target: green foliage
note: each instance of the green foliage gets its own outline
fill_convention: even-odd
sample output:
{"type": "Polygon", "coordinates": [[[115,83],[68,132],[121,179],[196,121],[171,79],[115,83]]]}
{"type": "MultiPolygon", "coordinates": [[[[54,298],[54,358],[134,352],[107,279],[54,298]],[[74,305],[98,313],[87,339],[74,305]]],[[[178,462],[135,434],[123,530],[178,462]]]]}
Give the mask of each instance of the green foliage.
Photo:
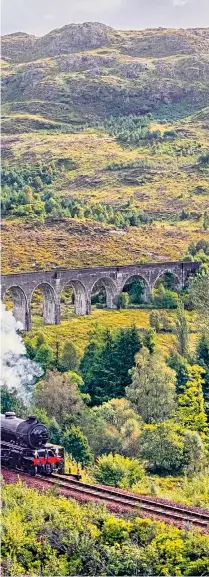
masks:
{"type": "Polygon", "coordinates": [[[177,393],[181,392],[182,388],[182,386],[184,386],[188,380],[189,376],[189,372],[190,366],[187,360],[177,352],[172,350],[168,359],[168,366],[173,369],[176,373],[176,389],[177,393]]]}
{"type": "MultiPolygon", "coordinates": [[[[183,471],[184,459],[184,442],[183,435],[180,434],[179,427],[172,421],[167,422],[166,421],[153,425],[146,425],[140,439],[140,455],[147,462],[150,469],[160,474],[177,474],[183,471]]],[[[188,456],[186,456],[186,461],[188,465],[188,456]]]]}
{"type": "Polygon", "coordinates": [[[18,391],[14,388],[13,390],[9,390],[7,386],[1,386],[1,413],[3,414],[9,411],[15,412],[18,416],[23,417],[25,416],[26,410],[26,406],[25,406],[23,401],[19,395],[18,397],[18,391]]]}
{"type": "Polygon", "coordinates": [[[148,328],[145,332],[143,342],[144,347],[146,347],[150,353],[154,353],[155,349],[156,351],[157,342],[156,335],[156,331],[151,327],[152,328],[148,328]]]}
{"type": "Polygon", "coordinates": [[[113,207],[112,204],[87,202],[83,200],[70,198],[69,196],[58,195],[52,187],[53,181],[60,173],[60,166],[53,163],[49,166],[44,166],[40,163],[35,166],[31,165],[20,168],[9,170],[2,168],[2,192],[1,201],[2,213],[4,217],[14,216],[17,217],[24,217],[28,221],[35,224],[36,217],[43,218],[43,223],[46,216],[56,220],[62,217],[68,217],[76,219],[88,219],[114,225],[120,228],[124,228],[128,226],[139,226],[145,224],[150,224],[152,221],[151,217],[145,212],[138,210],[134,207],[126,206],[125,208],[113,207]]]}
{"type": "Polygon", "coordinates": [[[209,154],[207,151],[206,153],[199,156],[198,161],[199,165],[203,167],[208,167],[209,165],[209,154]]]}
{"type": "Polygon", "coordinates": [[[203,328],[205,333],[208,333],[209,327],[209,270],[205,270],[203,267],[197,275],[190,280],[188,292],[191,301],[200,318],[200,322],[203,328]]]}
{"type": "Polygon", "coordinates": [[[132,304],[140,304],[142,303],[144,299],[145,285],[142,281],[138,279],[137,281],[133,281],[132,283],[128,284],[125,285],[124,289],[128,291],[129,295],[130,301],[132,304]]]}
{"type": "Polygon", "coordinates": [[[186,358],[188,355],[189,333],[187,319],[185,312],[183,302],[179,301],[178,305],[174,331],[177,341],[177,348],[178,352],[181,356],[186,358]]]}
{"type": "Polygon", "coordinates": [[[133,367],[135,355],[140,349],[141,345],[141,341],[137,330],[134,326],[128,329],[121,329],[114,336],[108,331],[105,332],[102,343],[90,342],[85,351],[80,364],[80,369],[85,385],[85,390],[90,394],[93,406],[115,397],[120,397],[124,395],[125,386],[130,382],[129,370],[133,367]]]}
{"type": "Polygon", "coordinates": [[[205,403],[205,408],[209,421],[209,336],[203,333],[201,336],[197,346],[197,362],[204,370],[205,371],[204,376],[204,382],[202,383],[204,399],[205,403]]]}
{"type": "Polygon", "coordinates": [[[59,425],[63,425],[66,419],[71,419],[71,422],[79,415],[83,407],[83,403],[82,396],[78,388],[77,384],[71,381],[68,373],[64,373],[48,372],[44,379],[40,380],[36,385],[33,392],[33,404],[39,409],[45,408],[48,417],[56,419],[59,425]]]}
{"type": "Polygon", "coordinates": [[[54,363],[54,354],[53,350],[47,343],[43,343],[38,348],[35,355],[35,360],[44,370],[45,371],[53,367],[54,363]]]}
{"type": "Polygon", "coordinates": [[[209,242],[203,238],[195,243],[196,242],[191,243],[188,248],[188,252],[194,260],[199,260],[198,255],[202,252],[206,255],[204,256],[209,256],[209,242]]]}
{"type": "Polygon", "coordinates": [[[95,504],[81,505],[62,496],[57,497],[50,492],[38,492],[34,489],[25,486],[20,482],[15,485],[4,485],[2,493],[2,505],[3,509],[1,550],[3,572],[9,577],[28,575],[36,577],[40,575],[64,576],[73,575],[140,575],[207,575],[209,568],[209,542],[208,535],[202,535],[199,531],[183,530],[161,522],[140,518],[123,519],[107,512],[104,506],[95,504]]]}
{"type": "Polygon", "coordinates": [[[158,352],[150,353],[149,349],[143,348],[136,358],[136,366],[132,372],[132,383],[126,389],[126,395],[145,423],[152,423],[161,422],[167,419],[173,412],[175,405],[175,372],[167,366],[162,356],[158,352]]]}
{"type": "Polygon", "coordinates": [[[90,410],[83,415],[81,419],[81,426],[87,436],[93,452],[96,457],[104,453],[119,453],[125,456],[134,457],[138,455],[141,429],[141,423],[138,415],[132,408],[127,400],[123,398],[121,399],[114,399],[90,410]]]}
{"type": "Polygon", "coordinates": [[[153,304],[158,308],[169,309],[173,309],[177,308],[179,298],[178,293],[172,290],[166,289],[163,284],[160,284],[158,288],[153,290],[153,304]]]}
{"type": "Polygon", "coordinates": [[[207,211],[205,211],[203,215],[203,227],[205,231],[207,231],[209,227],[209,212],[207,211]]]}
{"type": "Polygon", "coordinates": [[[70,342],[68,342],[64,344],[64,346],[61,358],[59,359],[58,366],[59,370],[63,372],[67,371],[71,371],[75,372],[78,367],[78,355],[76,347],[70,342]]]}
{"type": "Polygon", "coordinates": [[[202,389],[204,370],[196,364],[189,369],[189,380],[182,387],[182,392],[178,396],[178,405],[179,407],[178,412],[180,420],[185,427],[192,430],[199,432],[204,438],[208,431],[206,414],[204,409],[204,405],[203,388],[202,389]]]}
{"type": "Polygon", "coordinates": [[[184,437],[184,450],[183,454],[184,462],[184,468],[191,474],[199,471],[204,457],[204,448],[202,440],[199,434],[195,431],[186,430],[184,437]]]}
{"type": "Polygon", "coordinates": [[[153,329],[155,329],[156,333],[164,332],[168,333],[173,331],[173,324],[170,319],[166,311],[162,311],[152,310],[149,317],[150,325],[153,329]]]}
{"type": "Polygon", "coordinates": [[[93,458],[87,439],[78,426],[73,425],[71,428],[66,430],[62,438],[63,445],[67,451],[77,463],[81,463],[83,467],[88,466],[92,462],[93,458]]]}
{"type": "Polygon", "coordinates": [[[97,482],[117,487],[126,488],[130,488],[144,477],[144,470],[142,466],[137,459],[132,459],[126,458],[118,454],[114,455],[111,453],[107,455],[100,456],[97,460],[96,466],[94,468],[94,475],[97,482]]]}
{"type": "Polygon", "coordinates": [[[2,193],[2,212],[4,216],[14,214],[18,216],[26,216],[31,213],[38,214],[41,212],[45,213],[44,204],[40,194],[44,187],[51,185],[58,172],[56,165],[53,162],[49,165],[39,163],[30,166],[26,165],[22,165],[19,167],[10,169],[3,166],[1,171],[2,193]]]}
{"type": "Polygon", "coordinates": [[[140,143],[143,139],[152,139],[159,138],[159,134],[149,132],[149,128],[152,118],[150,114],[146,115],[140,115],[134,116],[134,115],[114,117],[112,115],[104,124],[104,128],[111,136],[115,136],[119,142],[137,145],[136,144],[140,143]]]}
{"type": "Polygon", "coordinates": [[[120,310],[121,309],[127,309],[129,305],[129,296],[127,292],[121,292],[118,298],[117,304],[117,308],[120,310]]]}

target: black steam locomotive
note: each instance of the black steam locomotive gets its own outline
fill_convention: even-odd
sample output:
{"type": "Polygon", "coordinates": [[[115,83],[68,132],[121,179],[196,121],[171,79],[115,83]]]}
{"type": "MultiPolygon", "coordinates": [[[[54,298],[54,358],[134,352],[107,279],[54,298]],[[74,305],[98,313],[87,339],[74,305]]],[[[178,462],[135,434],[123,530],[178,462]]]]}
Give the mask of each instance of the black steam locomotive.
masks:
{"type": "Polygon", "coordinates": [[[49,475],[55,472],[64,473],[64,448],[47,443],[48,439],[48,432],[46,427],[41,423],[34,416],[30,416],[25,420],[16,417],[14,412],[8,412],[1,416],[1,461],[2,465],[8,468],[22,471],[34,475],[38,474],[49,475]]]}

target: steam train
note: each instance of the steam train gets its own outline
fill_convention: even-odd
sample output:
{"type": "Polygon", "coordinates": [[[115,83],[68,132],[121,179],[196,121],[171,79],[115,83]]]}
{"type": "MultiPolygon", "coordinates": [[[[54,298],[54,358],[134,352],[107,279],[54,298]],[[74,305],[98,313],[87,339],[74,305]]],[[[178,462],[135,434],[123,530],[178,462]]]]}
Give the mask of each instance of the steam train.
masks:
{"type": "Polygon", "coordinates": [[[46,475],[51,475],[53,472],[64,473],[64,448],[54,445],[48,443],[48,432],[46,427],[37,420],[35,416],[30,416],[25,420],[16,417],[15,413],[6,411],[5,415],[1,415],[0,419],[1,427],[1,464],[5,467],[28,473],[33,476],[37,474],[46,475]]]}

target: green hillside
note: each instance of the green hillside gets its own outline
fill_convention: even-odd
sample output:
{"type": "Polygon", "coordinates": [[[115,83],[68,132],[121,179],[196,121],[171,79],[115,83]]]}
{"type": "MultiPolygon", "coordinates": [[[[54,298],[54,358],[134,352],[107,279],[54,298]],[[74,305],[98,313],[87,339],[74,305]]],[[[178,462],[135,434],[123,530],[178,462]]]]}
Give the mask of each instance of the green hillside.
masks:
{"type": "Polygon", "coordinates": [[[70,25],[39,38],[21,33],[5,36],[2,40],[2,147],[3,172],[2,179],[2,217],[7,220],[3,225],[4,262],[5,271],[56,266],[73,266],[147,260],[183,258],[191,242],[208,236],[206,215],[209,208],[209,150],[208,145],[209,137],[209,29],[177,30],[116,31],[99,23],[87,23],[82,25],[70,25]],[[86,243],[82,250],[82,236],[86,243]]]}

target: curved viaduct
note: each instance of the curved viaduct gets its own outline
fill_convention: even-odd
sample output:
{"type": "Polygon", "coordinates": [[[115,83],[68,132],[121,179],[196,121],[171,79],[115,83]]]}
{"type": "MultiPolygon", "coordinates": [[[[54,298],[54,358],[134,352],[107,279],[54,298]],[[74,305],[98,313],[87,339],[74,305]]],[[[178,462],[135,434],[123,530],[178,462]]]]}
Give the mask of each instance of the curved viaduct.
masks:
{"type": "Polygon", "coordinates": [[[106,303],[108,308],[115,308],[117,299],[125,284],[133,277],[137,277],[145,282],[145,300],[149,298],[157,280],[163,274],[168,272],[175,276],[179,288],[183,288],[189,276],[195,273],[199,266],[197,262],[165,262],[163,263],[140,264],[134,265],[73,269],[65,270],[59,269],[46,272],[32,272],[2,275],[1,298],[4,299],[6,291],[9,290],[14,304],[13,312],[16,319],[22,323],[24,330],[28,331],[31,330],[31,300],[35,289],[40,288],[43,295],[43,315],[44,323],[49,324],[60,324],[60,301],[62,292],[68,285],[73,288],[75,296],[75,313],[79,315],[84,315],[91,314],[91,297],[93,288],[98,281],[105,287],[106,293],[106,303]]]}

